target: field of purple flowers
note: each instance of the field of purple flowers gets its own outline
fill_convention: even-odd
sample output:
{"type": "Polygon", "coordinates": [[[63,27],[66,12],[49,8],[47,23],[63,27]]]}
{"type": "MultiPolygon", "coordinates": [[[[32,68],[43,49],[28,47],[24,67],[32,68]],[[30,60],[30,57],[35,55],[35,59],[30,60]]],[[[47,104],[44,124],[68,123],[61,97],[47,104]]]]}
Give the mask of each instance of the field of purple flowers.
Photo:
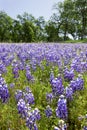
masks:
{"type": "Polygon", "coordinates": [[[33,43],[31,44],[0,44],[0,130],[87,130],[87,44],[65,44],[49,43],[37,44],[33,43]]]}

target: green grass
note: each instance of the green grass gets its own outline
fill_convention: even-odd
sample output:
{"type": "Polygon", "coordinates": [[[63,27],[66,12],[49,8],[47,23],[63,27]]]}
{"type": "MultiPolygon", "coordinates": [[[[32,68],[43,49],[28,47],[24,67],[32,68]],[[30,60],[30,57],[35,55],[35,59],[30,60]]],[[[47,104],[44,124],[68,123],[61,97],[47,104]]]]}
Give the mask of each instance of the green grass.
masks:
{"type": "Polygon", "coordinates": [[[68,40],[64,42],[66,43],[87,43],[87,39],[82,39],[84,40],[68,40]]]}

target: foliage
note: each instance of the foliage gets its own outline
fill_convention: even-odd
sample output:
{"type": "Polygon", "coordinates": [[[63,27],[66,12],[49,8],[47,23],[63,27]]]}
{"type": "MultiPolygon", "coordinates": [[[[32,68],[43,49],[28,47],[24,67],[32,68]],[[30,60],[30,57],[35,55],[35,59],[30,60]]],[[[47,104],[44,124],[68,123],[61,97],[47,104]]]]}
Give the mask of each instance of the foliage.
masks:
{"type": "Polygon", "coordinates": [[[39,42],[52,42],[65,41],[70,39],[71,38],[74,40],[83,40],[87,38],[87,0],[64,0],[63,2],[59,2],[54,5],[53,8],[54,10],[55,8],[55,14],[54,12],[48,21],[45,21],[44,17],[42,16],[36,18],[31,14],[27,14],[29,13],[25,12],[21,15],[17,14],[17,19],[13,19],[4,12],[2,11],[0,11],[0,42],[39,42]]]}

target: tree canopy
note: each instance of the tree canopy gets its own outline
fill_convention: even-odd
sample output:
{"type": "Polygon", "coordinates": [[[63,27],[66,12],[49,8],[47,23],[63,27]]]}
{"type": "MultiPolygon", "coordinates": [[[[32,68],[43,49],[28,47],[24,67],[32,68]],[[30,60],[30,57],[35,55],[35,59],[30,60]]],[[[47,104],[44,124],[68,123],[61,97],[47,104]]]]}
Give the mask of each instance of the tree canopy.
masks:
{"type": "Polygon", "coordinates": [[[70,36],[74,39],[79,39],[83,40],[83,39],[87,38],[87,0],[64,0],[63,2],[59,2],[54,5],[53,7],[55,11],[47,22],[42,15],[38,18],[36,18],[31,14],[26,13],[28,12],[24,12],[24,14],[20,15],[18,14],[16,19],[11,18],[6,12],[0,11],[0,42],[43,42],[56,42],[70,39],[69,35],[70,36]]]}

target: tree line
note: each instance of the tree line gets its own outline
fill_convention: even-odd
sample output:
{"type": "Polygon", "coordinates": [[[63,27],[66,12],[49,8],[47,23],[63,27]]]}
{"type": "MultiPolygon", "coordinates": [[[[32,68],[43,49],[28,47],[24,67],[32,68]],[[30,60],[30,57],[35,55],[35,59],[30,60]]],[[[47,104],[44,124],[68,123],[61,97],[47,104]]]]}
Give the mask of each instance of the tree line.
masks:
{"type": "Polygon", "coordinates": [[[83,40],[83,39],[87,38],[87,0],[64,0],[63,2],[59,2],[54,5],[53,8],[55,12],[52,15],[48,21],[45,21],[44,17],[42,16],[36,19],[32,14],[27,14],[29,13],[25,12],[21,15],[17,15],[16,19],[14,19],[7,15],[7,13],[3,11],[0,11],[0,42],[56,42],[69,40],[72,36],[72,39],[76,40],[77,39],[83,40]]]}

